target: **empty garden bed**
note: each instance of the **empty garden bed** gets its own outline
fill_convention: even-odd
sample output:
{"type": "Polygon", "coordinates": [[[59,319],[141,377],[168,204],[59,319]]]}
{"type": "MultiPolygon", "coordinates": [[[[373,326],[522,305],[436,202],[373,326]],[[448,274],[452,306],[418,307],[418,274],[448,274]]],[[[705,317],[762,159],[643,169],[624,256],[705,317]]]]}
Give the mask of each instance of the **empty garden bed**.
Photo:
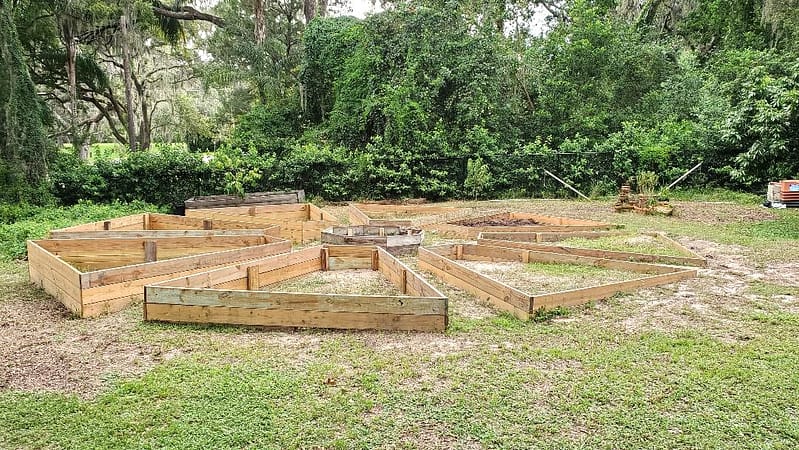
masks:
{"type": "MultiPolygon", "coordinates": [[[[444,282],[463,289],[503,310],[508,311],[522,319],[526,319],[537,310],[576,305],[609,297],[615,294],[658,285],[671,283],[696,276],[696,271],[670,266],[607,259],[474,244],[453,244],[419,249],[419,268],[431,272],[444,282]],[[512,274],[493,277],[469,267],[473,262],[490,263],[495,262],[507,266],[507,263],[570,264],[597,267],[614,271],[611,275],[622,279],[586,279],[591,286],[567,286],[565,290],[561,283],[555,284],[550,292],[543,292],[534,284],[527,290],[518,288],[508,283],[517,284],[512,274]],[[621,272],[629,272],[631,276],[620,276],[621,272]]],[[[527,272],[528,282],[533,280],[535,266],[520,266],[527,272]]],[[[545,271],[539,269],[539,275],[546,275],[545,271]]],[[[585,274],[589,271],[578,271],[585,274]]]]}
{"type": "Polygon", "coordinates": [[[234,236],[61,239],[53,239],[28,242],[29,269],[31,282],[38,285],[62,302],[66,307],[80,317],[91,317],[110,312],[118,311],[134,301],[143,298],[144,285],[232,264],[241,261],[255,259],[291,251],[291,242],[267,235],[234,236]]]}
{"type": "Polygon", "coordinates": [[[536,233],[502,233],[482,232],[478,238],[478,243],[500,247],[508,247],[547,252],[640,262],[666,264],[683,265],[702,267],[706,266],[706,260],[689,249],[661,233],[614,233],[608,234],[587,232],[574,237],[564,233],[562,242],[544,244],[536,233]]]}
{"type": "Polygon", "coordinates": [[[211,323],[266,326],[433,331],[443,331],[447,324],[447,298],[397,259],[381,248],[372,246],[326,246],[308,248],[285,255],[248,262],[208,272],[175,279],[145,288],[145,320],[188,323],[211,323]],[[335,276],[318,273],[341,271],[345,278],[328,287],[335,276]],[[356,277],[353,271],[368,271],[368,276],[356,275],[360,279],[348,286],[347,276],[356,277]],[[374,285],[375,276],[381,276],[386,280],[374,285]],[[359,281],[363,291],[357,289],[359,281]]]}
{"type": "Polygon", "coordinates": [[[435,230],[441,235],[465,239],[476,239],[481,232],[489,231],[498,232],[575,232],[601,230],[608,230],[617,227],[614,225],[596,221],[547,216],[525,213],[500,213],[496,214],[475,217],[428,225],[425,229],[435,230]]]}

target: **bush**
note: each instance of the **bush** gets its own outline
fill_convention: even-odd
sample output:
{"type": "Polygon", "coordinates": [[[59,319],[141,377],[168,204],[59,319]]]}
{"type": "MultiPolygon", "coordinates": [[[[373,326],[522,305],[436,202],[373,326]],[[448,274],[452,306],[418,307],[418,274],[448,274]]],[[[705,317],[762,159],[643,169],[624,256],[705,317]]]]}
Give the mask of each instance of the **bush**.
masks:
{"type": "Polygon", "coordinates": [[[45,237],[49,230],[71,226],[77,224],[108,219],[143,212],[158,212],[160,208],[141,202],[135,202],[128,204],[116,202],[110,204],[100,205],[87,201],[83,201],[69,207],[35,207],[23,205],[0,204],[0,250],[0,260],[7,260],[21,258],[26,255],[26,241],[30,239],[39,239],[45,237]]]}

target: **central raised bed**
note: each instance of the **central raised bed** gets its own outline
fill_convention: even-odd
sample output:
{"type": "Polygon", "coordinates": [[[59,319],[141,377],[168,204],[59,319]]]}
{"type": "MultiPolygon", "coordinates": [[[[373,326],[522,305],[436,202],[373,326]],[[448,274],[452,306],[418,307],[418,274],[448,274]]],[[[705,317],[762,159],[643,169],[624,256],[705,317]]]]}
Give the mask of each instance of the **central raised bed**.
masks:
{"type": "Polygon", "coordinates": [[[447,325],[447,298],[413,271],[380,247],[368,246],[323,246],[309,248],[284,255],[243,263],[233,266],[176,279],[146,287],[144,310],[145,320],[187,323],[208,323],[262,326],[428,331],[443,332],[447,325]],[[281,292],[271,292],[269,286],[318,271],[360,269],[378,271],[403,294],[392,296],[281,292]]]}
{"type": "Polygon", "coordinates": [[[80,317],[91,317],[120,310],[135,301],[143,298],[145,285],[229,265],[238,262],[289,252],[291,248],[291,242],[277,237],[261,235],[180,237],[60,239],[27,241],[30,280],[63,303],[67,308],[80,317]]]}
{"type": "Polygon", "coordinates": [[[419,269],[431,272],[445,282],[469,292],[479,299],[486,301],[498,308],[509,312],[526,321],[536,310],[577,305],[609,297],[618,293],[675,282],[697,276],[696,270],[670,266],[616,260],[584,256],[561,254],[513,248],[506,248],[474,244],[453,244],[419,249],[419,269]],[[643,274],[640,278],[588,287],[534,295],[513,287],[473,270],[458,262],[459,260],[472,261],[573,264],[588,265],[623,271],[628,271],[643,274]]]}
{"type": "Polygon", "coordinates": [[[280,225],[281,237],[291,240],[296,243],[307,243],[321,238],[321,230],[339,224],[336,217],[312,204],[304,204],[273,205],[259,206],[249,206],[186,210],[186,217],[200,218],[248,223],[252,227],[264,226],[272,224],[280,225]]]}
{"type": "Polygon", "coordinates": [[[605,230],[619,227],[615,225],[596,221],[539,215],[526,213],[507,212],[503,213],[475,217],[442,223],[431,224],[423,228],[436,231],[442,235],[465,239],[476,239],[481,232],[491,231],[496,232],[571,232],[605,230]]]}
{"type": "Polygon", "coordinates": [[[415,255],[424,237],[422,230],[395,226],[376,226],[360,225],[345,227],[332,227],[322,231],[322,243],[341,245],[375,245],[385,249],[394,256],[415,255]]]}

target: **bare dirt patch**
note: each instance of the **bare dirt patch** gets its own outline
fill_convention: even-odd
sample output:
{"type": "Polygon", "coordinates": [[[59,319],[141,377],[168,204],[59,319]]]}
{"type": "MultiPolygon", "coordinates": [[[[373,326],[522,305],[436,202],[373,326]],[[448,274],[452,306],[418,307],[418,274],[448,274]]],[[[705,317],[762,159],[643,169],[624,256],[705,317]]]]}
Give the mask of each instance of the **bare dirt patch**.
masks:
{"type": "Polygon", "coordinates": [[[534,295],[588,287],[640,278],[641,274],[594,267],[563,264],[528,264],[513,262],[458,261],[459,263],[475,271],[523,291],[534,295]]]}
{"type": "Polygon", "coordinates": [[[348,270],[320,271],[267,286],[263,289],[275,292],[297,292],[334,294],[375,295],[398,296],[402,294],[398,288],[377,271],[366,269],[346,269],[348,270]]]}

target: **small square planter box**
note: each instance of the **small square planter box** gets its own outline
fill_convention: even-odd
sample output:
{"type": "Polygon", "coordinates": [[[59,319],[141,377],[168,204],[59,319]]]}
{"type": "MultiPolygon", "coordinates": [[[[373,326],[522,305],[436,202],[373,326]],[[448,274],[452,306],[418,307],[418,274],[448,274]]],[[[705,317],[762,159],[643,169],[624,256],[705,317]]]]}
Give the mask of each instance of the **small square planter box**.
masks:
{"type": "Polygon", "coordinates": [[[360,225],[345,227],[332,227],[322,231],[322,243],[341,245],[375,245],[385,249],[394,256],[415,255],[424,237],[423,230],[394,226],[376,226],[360,225]]]}

